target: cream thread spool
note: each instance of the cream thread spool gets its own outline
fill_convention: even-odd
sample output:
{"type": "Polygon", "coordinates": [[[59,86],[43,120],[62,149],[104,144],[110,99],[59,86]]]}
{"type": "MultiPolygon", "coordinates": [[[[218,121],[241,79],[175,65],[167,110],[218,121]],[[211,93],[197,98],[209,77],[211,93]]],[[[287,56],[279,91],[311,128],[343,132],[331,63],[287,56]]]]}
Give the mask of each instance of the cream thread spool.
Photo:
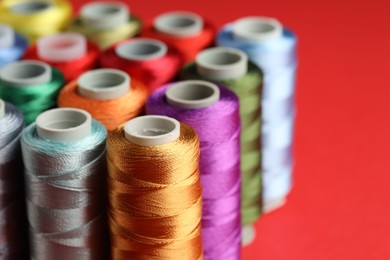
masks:
{"type": "Polygon", "coordinates": [[[85,5],[81,8],[80,13],[82,23],[87,27],[98,30],[106,30],[110,29],[115,28],[124,24],[128,21],[130,13],[128,7],[124,4],[120,2],[93,2],[85,5]]]}
{"type": "Polygon", "coordinates": [[[80,95],[92,100],[108,100],[118,98],[124,96],[128,92],[132,90],[130,84],[131,80],[130,76],[126,73],[120,70],[114,69],[98,69],[91,71],[87,72],[80,76],[78,80],[78,88],[77,90],[80,95]]]}
{"type": "Polygon", "coordinates": [[[195,36],[202,32],[204,24],[203,18],[196,14],[191,12],[178,11],[176,12],[170,12],[164,13],[156,17],[154,21],[153,26],[158,32],[174,37],[180,38],[189,37],[195,36]]]}

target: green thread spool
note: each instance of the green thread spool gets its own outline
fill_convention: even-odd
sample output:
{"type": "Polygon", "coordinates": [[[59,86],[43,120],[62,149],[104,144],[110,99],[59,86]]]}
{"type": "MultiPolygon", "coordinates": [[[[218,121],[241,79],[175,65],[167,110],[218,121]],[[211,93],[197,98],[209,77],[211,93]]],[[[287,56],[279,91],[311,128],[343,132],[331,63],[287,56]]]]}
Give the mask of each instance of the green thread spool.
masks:
{"type": "Polygon", "coordinates": [[[240,102],[240,113],[242,126],[241,141],[241,166],[243,187],[242,190],[242,224],[246,225],[254,223],[259,217],[261,213],[261,130],[261,97],[262,73],[257,66],[249,62],[246,54],[236,49],[218,47],[204,50],[196,57],[196,63],[191,63],[184,67],[180,74],[181,79],[196,79],[207,80],[221,84],[227,87],[233,91],[238,95],[240,102]]]}
{"type": "Polygon", "coordinates": [[[86,36],[91,41],[100,47],[100,49],[105,50],[114,44],[126,39],[136,36],[141,31],[141,22],[138,18],[130,16],[128,8],[125,4],[118,2],[114,2],[110,3],[106,2],[93,2],[83,6],[80,12],[80,16],[71,22],[68,28],[69,31],[77,32],[86,36]]]}
{"type": "Polygon", "coordinates": [[[64,78],[60,71],[52,67],[45,63],[37,61],[29,61],[20,61],[9,64],[0,69],[0,98],[1,98],[17,106],[23,113],[26,123],[29,124],[35,121],[36,117],[42,112],[56,105],[56,99],[60,89],[65,83],[64,78]]]}

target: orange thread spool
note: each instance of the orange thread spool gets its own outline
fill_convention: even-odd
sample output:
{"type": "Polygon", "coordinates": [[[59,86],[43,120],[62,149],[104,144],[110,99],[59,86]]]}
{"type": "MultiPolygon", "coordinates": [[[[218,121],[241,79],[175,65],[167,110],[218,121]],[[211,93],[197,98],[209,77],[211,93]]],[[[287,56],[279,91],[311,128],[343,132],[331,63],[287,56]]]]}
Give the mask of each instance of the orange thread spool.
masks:
{"type": "Polygon", "coordinates": [[[153,22],[145,26],[141,33],[141,37],[148,37],[160,40],[176,48],[180,53],[185,63],[193,61],[198,53],[203,49],[210,47],[213,43],[216,31],[210,22],[202,20],[204,19],[196,14],[189,12],[168,12],[156,17],[153,22]]]}
{"type": "Polygon", "coordinates": [[[196,132],[188,125],[180,124],[177,120],[162,116],[143,116],[131,120],[122,127],[109,133],[107,144],[109,207],[108,211],[111,239],[111,246],[112,258],[116,260],[139,259],[152,259],[165,260],[169,259],[186,260],[196,260],[203,259],[200,226],[202,211],[202,202],[199,169],[199,142],[196,132]]]}
{"type": "Polygon", "coordinates": [[[106,126],[107,130],[111,131],[129,120],[141,114],[149,92],[147,88],[140,82],[129,77],[128,74],[122,71],[113,69],[98,69],[83,74],[79,79],[71,82],[64,87],[61,91],[58,98],[58,107],[71,107],[83,109],[87,111],[97,120],[106,126]]]}

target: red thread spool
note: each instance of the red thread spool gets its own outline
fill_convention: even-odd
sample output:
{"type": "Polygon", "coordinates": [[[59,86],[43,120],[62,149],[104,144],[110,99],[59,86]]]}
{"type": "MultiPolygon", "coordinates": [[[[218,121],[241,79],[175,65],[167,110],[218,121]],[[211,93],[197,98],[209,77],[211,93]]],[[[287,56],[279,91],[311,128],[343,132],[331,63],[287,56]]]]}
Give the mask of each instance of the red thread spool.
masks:
{"type": "Polygon", "coordinates": [[[35,60],[39,60],[47,63],[59,69],[64,75],[66,82],[69,82],[79,77],[83,73],[97,67],[100,53],[99,49],[92,43],[87,41],[83,35],[76,33],[61,33],[42,37],[37,42],[37,44],[28,48],[24,56],[24,59],[35,60]]]}
{"type": "Polygon", "coordinates": [[[142,38],[127,40],[115,45],[102,54],[100,58],[100,63],[102,67],[119,69],[128,73],[131,77],[139,80],[147,86],[150,92],[170,81],[175,77],[182,67],[182,60],[180,55],[176,49],[158,40],[142,38]]]}
{"type": "Polygon", "coordinates": [[[194,60],[198,52],[212,45],[216,32],[214,27],[208,22],[203,20],[203,18],[196,14],[189,12],[167,12],[155,18],[153,22],[145,26],[141,33],[141,36],[157,39],[175,47],[181,54],[184,62],[186,63],[194,60]]]}

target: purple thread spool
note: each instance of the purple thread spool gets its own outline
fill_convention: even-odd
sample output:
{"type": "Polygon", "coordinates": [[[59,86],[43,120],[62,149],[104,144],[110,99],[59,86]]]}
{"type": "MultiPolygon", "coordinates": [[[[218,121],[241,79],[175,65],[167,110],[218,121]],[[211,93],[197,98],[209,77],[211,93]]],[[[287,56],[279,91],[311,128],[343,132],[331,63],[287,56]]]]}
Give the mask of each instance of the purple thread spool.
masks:
{"type": "Polygon", "coordinates": [[[200,169],[203,194],[202,236],[204,252],[204,259],[215,260],[219,259],[230,260],[240,260],[241,240],[240,201],[241,183],[240,160],[240,130],[239,103],[237,96],[231,91],[227,89],[206,81],[190,80],[166,85],[158,89],[149,97],[146,107],[147,114],[153,114],[164,115],[175,118],[193,127],[199,135],[201,151],[200,160],[200,169]]]}

